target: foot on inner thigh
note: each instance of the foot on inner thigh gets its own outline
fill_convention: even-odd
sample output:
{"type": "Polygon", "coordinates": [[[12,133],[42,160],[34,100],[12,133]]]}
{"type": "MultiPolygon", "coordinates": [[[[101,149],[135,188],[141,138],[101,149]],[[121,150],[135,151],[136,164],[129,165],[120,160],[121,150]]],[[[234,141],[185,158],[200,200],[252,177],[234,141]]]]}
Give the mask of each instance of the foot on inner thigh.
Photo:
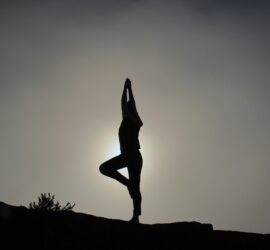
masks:
{"type": "Polygon", "coordinates": [[[133,193],[132,195],[133,191],[132,193],[132,188],[130,184],[128,184],[127,187],[128,190],[131,198],[133,198],[133,193]]]}

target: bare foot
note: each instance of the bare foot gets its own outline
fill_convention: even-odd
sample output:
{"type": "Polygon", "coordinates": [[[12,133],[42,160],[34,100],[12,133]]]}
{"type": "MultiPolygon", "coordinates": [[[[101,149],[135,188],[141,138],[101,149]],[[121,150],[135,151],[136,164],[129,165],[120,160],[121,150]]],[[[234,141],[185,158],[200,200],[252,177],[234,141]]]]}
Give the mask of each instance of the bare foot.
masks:
{"type": "Polygon", "coordinates": [[[133,216],[131,220],[129,222],[136,224],[139,224],[139,216],[133,216]]]}

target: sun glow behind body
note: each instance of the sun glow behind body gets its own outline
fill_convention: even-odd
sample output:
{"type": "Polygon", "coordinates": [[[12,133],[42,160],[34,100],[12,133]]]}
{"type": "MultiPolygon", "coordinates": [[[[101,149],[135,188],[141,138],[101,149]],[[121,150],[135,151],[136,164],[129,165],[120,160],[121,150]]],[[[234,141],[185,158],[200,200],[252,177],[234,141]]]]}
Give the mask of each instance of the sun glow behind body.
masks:
{"type": "MultiPolygon", "coordinates": [[[[107,148],[106,153],[105,155],[107,160],[108,160],[121,154],[119,143],[120,142],[117,141],[110,143],[107,148]]],[[[126,167],[123,168],[118,170],[118,171],[126,177],[128,178],[128,171],[126,167]]]]}
{"type": "MultiPolygon", "coordinates": [[[[157,154],[155,147],[148,136],[143,134],[144,125],[141,129],[141,130],[139,138],[141,147],[140,151],[142,155],[143,158],[143,174],[142,178],[145,179],[151,176],[151,172],[153,171],[153,167],[155,164],[155,159],[154,155],[157,154]],[[147,165],[147,169],[144,168],[147,165]]],[[[104,155],[104,161],[106,161],[121,154],[119,142],[118,137],[117,139],[115,135],[111,140],[104,141],[102,145],[106,145],[104,150],[101,152],[101,155],[104,155]],[[105,143],[109,141],[107,145],[105,143]]],[[[123,168],[118,170],[119,172],[128,178],[128,173],[127,166],[123,168]]],[[[110,133],[111,137],[115,131],[114,131],[110,133]]]]}

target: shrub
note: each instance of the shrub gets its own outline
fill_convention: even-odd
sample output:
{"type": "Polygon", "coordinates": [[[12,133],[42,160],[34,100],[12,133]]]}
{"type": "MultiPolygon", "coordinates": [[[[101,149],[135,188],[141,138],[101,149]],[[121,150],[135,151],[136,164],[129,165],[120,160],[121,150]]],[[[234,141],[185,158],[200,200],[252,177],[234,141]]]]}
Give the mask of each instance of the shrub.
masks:
{"type": "Polygon", "coordinates": [[[29,205],[29,209],[32,210],[41,210],[60,211],[71,211],[75,205],[76,204],[71,205],[70,201],[69,203],[68,201],[64,207],[61,207],[60,203],[58,201],[56,202],[54,201],[55,197],[56,196],[49,194],[51,193],[45,194],[47,193],[41,193],[40,197],[38,197],[38,203],[34,202],[30,202],[29,205]]]}

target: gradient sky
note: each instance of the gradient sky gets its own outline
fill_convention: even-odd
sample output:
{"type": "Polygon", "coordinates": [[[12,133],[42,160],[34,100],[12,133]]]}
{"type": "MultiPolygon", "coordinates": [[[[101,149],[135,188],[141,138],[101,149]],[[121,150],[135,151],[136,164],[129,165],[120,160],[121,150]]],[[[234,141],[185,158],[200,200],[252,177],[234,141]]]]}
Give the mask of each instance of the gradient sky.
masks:
{"type": "Polygon", "coordinates": [[[51,192],[62,205],[68,201],[76,203],[74,210],[106,217],[128,220],[132,214],[132,204],[126,189],[114,181],[101,175],[97,169],[101,163],[119,152],[118,131],[121,120],[120,99],[125,78],[129,77],[132,81],[138,110],[144,123],[140,135],[144,163],[141,186],[143,198],[141,222],[148,223],[183,221],[196,221],[213,224],[215,229],[270,233],[269,213],[270,209],[270,119],[269,115],[270,99],[269,71],[270,67],[270,1],[229,0],[223,1],[130,0],[62,1],[6,1],[0,0],[0,200],[10,204],[28,206],[29,202],[36,200],[41,192],[51,192]]]}

